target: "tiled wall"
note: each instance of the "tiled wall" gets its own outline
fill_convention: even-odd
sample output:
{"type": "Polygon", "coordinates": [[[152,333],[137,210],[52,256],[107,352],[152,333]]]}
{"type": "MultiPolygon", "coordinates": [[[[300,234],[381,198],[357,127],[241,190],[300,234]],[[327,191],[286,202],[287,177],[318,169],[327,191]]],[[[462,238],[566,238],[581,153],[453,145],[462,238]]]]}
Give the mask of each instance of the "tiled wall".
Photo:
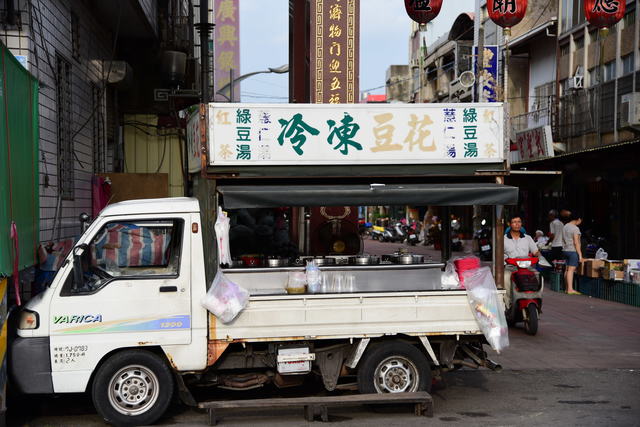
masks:
{"type": "Polygon", "coordinates": [[[28,55],[28,69],[40,82],[39,104],[40,122],[40,197],[41,212],[40,235],[41,241],[56,240],[77,235],[80,231],[78,216],[81,212],[91,212],[91,177],[93,173],[93,120],[89,119],[94,107],[92,100],[92,84],[102,85],[102,61],[110,59],[112,35],[102,27],[80,1],[64,0],[18,0],[15,5],[20,12],[21,27],[0,28],[0,38],[15,55],[28,55]],[[56,53],[60,54],[71,64],[72,122],[73,147],[77,157],[73,163],[75,181],[73,200],[61,200],[58,196],[57,165],[57,128],[55,75],[56,53]],[[80,58],[72,58],[71,46],[70,13],[71,9],[78,15],[80,24],[80,58]],[[45,185],[45,176],[48,176],[48,185],[45,185]]]}

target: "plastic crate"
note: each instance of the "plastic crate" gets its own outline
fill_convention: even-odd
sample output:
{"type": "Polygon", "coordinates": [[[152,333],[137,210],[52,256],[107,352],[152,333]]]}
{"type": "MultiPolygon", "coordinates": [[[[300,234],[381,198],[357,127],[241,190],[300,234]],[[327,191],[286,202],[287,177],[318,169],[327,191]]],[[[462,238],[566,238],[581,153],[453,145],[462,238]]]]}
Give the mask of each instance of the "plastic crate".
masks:
{"type": "Polygon", "coordinates": [[[550,271],[548,277],[547,283],[549,288],[553,291],[560,292],[565,292],[564,275],[560,272],[550,271]]]}
{"type": "Polygon", "coordinates": [[[577,290],[582,293],[593,297],[606,300],[625,304],[640,307],[640,285],[632,283],[620,281],[607,280],[599,278],[591,278],[583,276],[579,276],[577,290]]]}

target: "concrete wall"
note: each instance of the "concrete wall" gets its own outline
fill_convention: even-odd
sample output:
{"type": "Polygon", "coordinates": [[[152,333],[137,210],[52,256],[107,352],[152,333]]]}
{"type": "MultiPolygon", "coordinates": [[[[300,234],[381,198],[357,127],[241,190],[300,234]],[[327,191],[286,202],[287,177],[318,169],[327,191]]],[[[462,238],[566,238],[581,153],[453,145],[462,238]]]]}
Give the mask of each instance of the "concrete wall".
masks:
{"type": "Polygon", "coordinates": [[[556,42],[554,38],[548,37],[543,38],[539,38],[535,45],[535,48],[530,50],[529,77],[529,111],[531,111],[536,103],[535,92],[535,88],[544,84],[555,81],[556,77],[556,42]]]}

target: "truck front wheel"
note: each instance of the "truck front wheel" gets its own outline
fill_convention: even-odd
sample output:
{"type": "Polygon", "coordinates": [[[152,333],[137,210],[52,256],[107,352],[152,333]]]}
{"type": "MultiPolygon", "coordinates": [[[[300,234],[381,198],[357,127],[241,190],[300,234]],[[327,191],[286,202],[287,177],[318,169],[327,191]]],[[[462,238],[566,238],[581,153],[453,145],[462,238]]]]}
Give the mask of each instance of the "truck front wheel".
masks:
{"type": "Polygon", "coordinates": [[[430,391],[431,387],[431,371],[429,361],[415,346],[401,342],[387,342],[372,348],[365,354],[358,370],[358,388],[360,393],[388,393],[430,391]]]}
{"type": "Polygon", "coordinates": [[[143,425],[152,424],[162,416],[170,404],[174,389],[174,380],[170,369],[162,358],[151,352],[130,350],[118,353],[109,358],[97,371],[92,388],[92,397],[95,408],[106,421],[116,426],[143,425]]]}

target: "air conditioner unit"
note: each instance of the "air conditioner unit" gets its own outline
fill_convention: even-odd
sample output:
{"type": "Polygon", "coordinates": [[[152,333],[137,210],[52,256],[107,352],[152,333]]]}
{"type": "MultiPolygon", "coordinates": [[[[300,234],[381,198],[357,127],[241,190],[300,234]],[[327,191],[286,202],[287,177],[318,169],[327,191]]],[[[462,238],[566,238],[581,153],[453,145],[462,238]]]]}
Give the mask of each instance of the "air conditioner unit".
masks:
{"type": "Polygon", "coordinates": [[[625,94],[621,96],[620,113],[620,123],[621,127],[633,127],[640,126],[640,92],[634,92],[632,93],[625,94]]]}
{"type": "Polygon", "coordinates": [[[449,87],[449,92],[451,96],[456,98],[461,99],[465,98],[470,95],[471,89],[470,87],[465,87],[459,79],[454,79],[456,80],[451,81],[449,87]]]}
{"type": "Polygon", "coordinates": [[[571,89],[582,89],[583,87],[583,76],[579,75],[577,75],[568,79],[568,88],[571,89]]]}

